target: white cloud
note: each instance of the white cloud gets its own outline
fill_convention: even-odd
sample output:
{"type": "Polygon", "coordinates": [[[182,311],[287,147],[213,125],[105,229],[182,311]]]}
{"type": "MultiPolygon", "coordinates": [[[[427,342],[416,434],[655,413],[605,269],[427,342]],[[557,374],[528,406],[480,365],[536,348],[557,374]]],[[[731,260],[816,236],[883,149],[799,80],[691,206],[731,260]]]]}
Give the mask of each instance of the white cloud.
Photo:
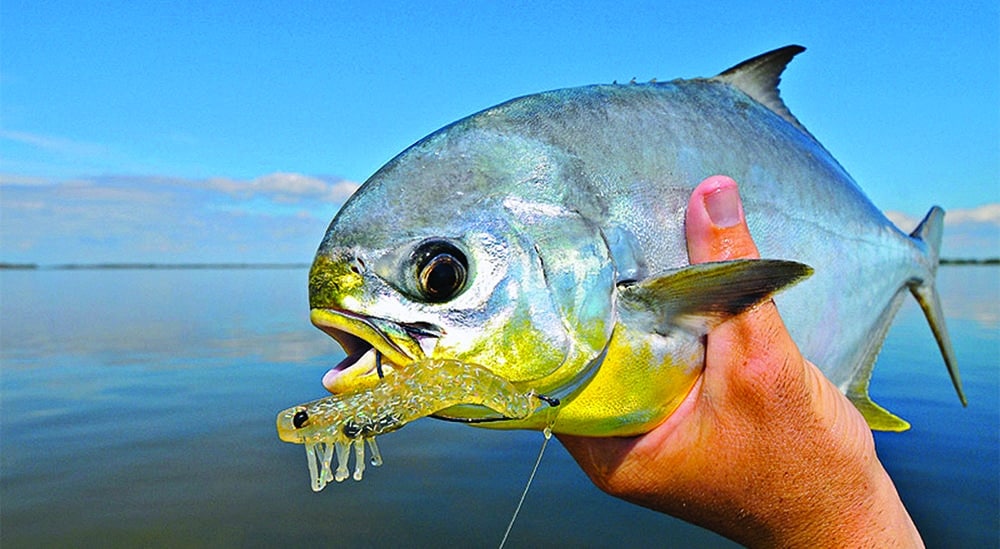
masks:
{"type": "MultiPolygon", "coordinates": [[[[946,210],[945,221],[945,226],[952,226],[973,223],[979,223],[1000,226],[1000,203],[991,203],[972,208],[957,208],[946,210]]],[[[920,219],[899,211],[886,211],[885,215],[903,231],[910,232],[916,227],[920,219]]]]}
{"type": "Polygon", "coordinates": [[[909,233],[916,227],[920,220],[913,217],[905,213],[896,211],[886,211],[884,213],[888,219],[894,223],[898,228],[905,232],[909,233]]]}
{"type": "Polygon", "coordinates": [[[10,185],[37,185],[48,184],[50,183],[48,179],[40,177],[29,176],[14,174],[0,173],[0,186],[7,184],[10,185]]]}
{"type": "Polygon", "coordinates": [[[1000,203],[992,203],[983,205],[975,208],[963,209],[953,209],[946,212],[945,221],[946,225],[953,225],[965,223],[982,223],[1000,226],[1000,203]]]}
{"type": "Polygon", "coordinates": [[[0,130],[0,139],[16,143],[25,146],[67,156],[93,156],[105,154],[109,151],[104,145],[27,132],[7,130],[0,130]]]}
{"type": "MultiPolygon", "coordinates": [[[[990,203],[972,208],[955,208],[947,210],[945,216],[945,227],[941,252],[942,257],[951,258],[987,258],[1000,257],[1000,203],[990,203]]],[[[920,219],[901,212],[887,210],[886,216],[904,232],[910,232],[916,227],[920,219]]]]}
{"type": "Polygon", "coordinates": [[[309,262],[334,212],[358,185],[350,181],[281,173],[267,175],[250,181],[114,176],[56,182],[7,176],[0,179],[0,242],[4,243],[0,261],[38,263],[163,262],[309,262]]]}
{"type": "Polygon", "coordinates": [[[246,199],[262,196],[284,203],[292,203],[304,200],[318,200],[331,203],[341,203],[359,187],[357,183],[345,180],[335,180],[313,177],[295,173],[284,173],[280,172],[259,177],[250,181],[243,181],[221,178],[210,179],[205,183],[210,187],[224,192],[236,197],[246,199]]]}

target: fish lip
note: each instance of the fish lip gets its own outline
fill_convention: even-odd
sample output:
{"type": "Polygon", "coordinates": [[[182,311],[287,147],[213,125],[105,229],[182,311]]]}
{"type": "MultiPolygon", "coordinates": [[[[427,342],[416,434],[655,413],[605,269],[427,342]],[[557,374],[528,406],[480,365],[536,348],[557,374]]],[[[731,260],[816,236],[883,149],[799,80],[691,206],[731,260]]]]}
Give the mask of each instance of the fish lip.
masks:
{"type": "Polygon", "coordinates": [[[315,326],[335,339],[349,356],[368,347],[373,347],[385,355],[397,358],[406,357],[402,362],[412,361],[416,359],[389,338],[387,334],[376,326],[371,317],[350,312],[345,310],[328,308],[315,308],[311,310],[310,319],[315,326]]]}
{"type": "Polygon", "coordinates": [[[402,366],[425,358],[425,354],[420,344],[420,339],[440,337],[444,333],[442,329],[428,323],[405,323],[334,308],[312,308],[309,319],[315,326],[338,342],[349,357],[363,351],[373,348],[384,357],[386,361],[394,365],[402,366]]]}

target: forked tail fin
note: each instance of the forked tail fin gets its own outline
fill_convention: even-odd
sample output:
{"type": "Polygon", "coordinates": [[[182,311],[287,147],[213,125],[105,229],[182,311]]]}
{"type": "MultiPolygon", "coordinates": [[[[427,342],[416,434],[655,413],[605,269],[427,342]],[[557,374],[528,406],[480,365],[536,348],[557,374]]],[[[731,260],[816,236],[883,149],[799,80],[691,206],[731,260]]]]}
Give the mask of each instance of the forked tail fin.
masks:
{"type": "MultiPolygon", "coordinates": [[[[922,265],[905,284],[920,305],[935,337],[960,400],[965,406],[966,400],[961,384],[954,352],[947,331],[939,297],[935,288],[935,277],[938,265],[944,215],[944,211],[935,205],[910,236],[922,255],[920,261],[922,265]]],[[[882,312],[882,318],[876,325],[876,332],[871,335],[872,346],[865,354],[865,365],[860,369],[845,393],[862,414],[872,429],[886,431],[903,431],[909,429],[909,424],[871,400],[868,390],[872,370],[879,347],[888,330],[891,320],[901,303],[904,293],[898,293],[882,312]]]]}
{"type": "Polygon", "coordinates": [[[907,285],[921,307],[938,344],[941,353],[958,396],[963,405],[967,405],[967,400],[963,390],[954,351],[946,328],[944,316],[939,297],[934,285],[943,229],[944,211],[935,205],[910,235],[914,239],[925,244],[930,263],[930,279],[912,281],[907,285]]]}

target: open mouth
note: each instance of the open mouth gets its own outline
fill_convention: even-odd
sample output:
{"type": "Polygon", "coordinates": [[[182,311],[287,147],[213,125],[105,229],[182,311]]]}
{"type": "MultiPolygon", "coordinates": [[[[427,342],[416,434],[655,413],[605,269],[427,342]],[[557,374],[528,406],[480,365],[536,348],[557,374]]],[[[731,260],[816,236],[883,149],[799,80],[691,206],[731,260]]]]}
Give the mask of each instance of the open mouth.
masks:
{"type": "Polygon", "coordinates": [[[425,357],[428,349],[443,332],[438,328],[425,323],[404,324],[333,309],[312,309],[311,314],[312,323],[336,340],[348,356],[322,376],[323,385],[330,392],[336,394],[371,386],[400,366],[409,364],[425,357]]]}
{"type": "MultiPolygon", "coordinates": [[[[414,363],[431,357],[434,345],[444,332],[441,328],[427,323],[401,323],[335,309],[311,309],[311,320],[313,324],[336,340],[348,355],[323,376],[322,383],[329,392],[336,395],[372,388],[382,379],[393,374],[394,370],[407,367],[414,363]]],[[[509,419],[485,407],[474,404],[459,404],[433,414],[435,418],[466,423],[492,422],[509,419]]]]}
{"type": "Polygon", "coordinates": [[[368,378],[374,373],[379,379],[384,378],[387,370],[391,372],[393,368],[391,363],[384,362],[380,352],[370,346],[369,347],[349,355],[325,374],[322,379],[323,386],[332,393],[340,393],[350,386],[358,384],[351,382],[362,378],[368,378]]]}

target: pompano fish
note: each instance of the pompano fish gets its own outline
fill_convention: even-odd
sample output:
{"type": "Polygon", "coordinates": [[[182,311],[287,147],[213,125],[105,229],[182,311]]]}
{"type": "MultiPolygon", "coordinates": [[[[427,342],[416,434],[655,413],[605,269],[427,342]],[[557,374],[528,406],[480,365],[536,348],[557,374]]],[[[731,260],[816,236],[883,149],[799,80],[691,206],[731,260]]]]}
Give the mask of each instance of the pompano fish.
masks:
{"type": "Polygon", "coordinates": [[[306,444],[311,466],[326,461],[319,479],[330,476],[331,448],[363,448],[364,441],[426,414],[496,428],[525,428],[592,436],[626,436],[644,433],[663,421],[685,397],[704,368],[703,336],[721,322],[812,274],[774,299],[800,350],[857,405],[873,429],[904,430],[909,424],[872,402],[867,390],[876,355],[907,289],[919,300],[961,400],[965,401],[934,283],[944,212],[935,206],[910,236],[900,231],[866,197],[849,175],[788,110],[777,92],[781,73],[802,47],[789,45],[746,61],[712,78],[563,89],[517,98],[455,122],[412,145],[375,173],[339,210],[319,248],[308,279],[312,323],[341,343],[349,357],[325,375],[322,383],[334,395],[278,414],[281,439],[306,444]],[[764,260],[694,265],[688,264],[683,223],[687,201],[696,183],[713,174],[727,174],[739,182],[750,228],[764,260]],[[417,403],[402,414],[395,397],[417,403]],[[364,417],[365,432],[344,411],[364,417]]]}

